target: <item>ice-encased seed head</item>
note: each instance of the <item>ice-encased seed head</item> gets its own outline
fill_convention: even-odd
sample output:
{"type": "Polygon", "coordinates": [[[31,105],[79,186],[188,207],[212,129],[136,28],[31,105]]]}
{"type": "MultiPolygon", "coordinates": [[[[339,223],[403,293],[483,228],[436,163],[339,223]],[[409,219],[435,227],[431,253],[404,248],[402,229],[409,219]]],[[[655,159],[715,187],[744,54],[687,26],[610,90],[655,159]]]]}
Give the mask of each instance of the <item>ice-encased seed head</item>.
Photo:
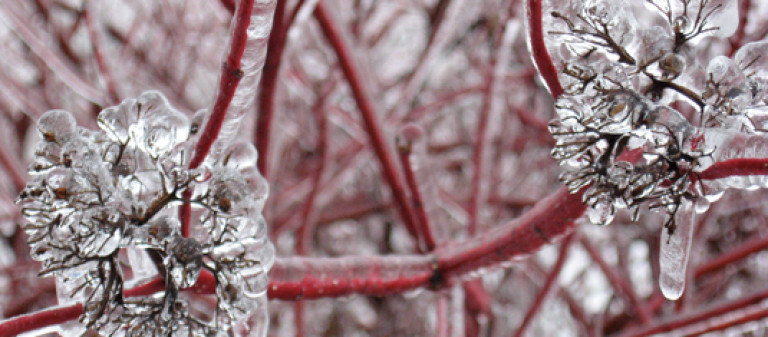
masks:
{"type": "Polygon", "coordinates": [[[194,239],[175,236],[169,244],[171,245],[169,255],[171,261],[170,266],[169,274],[172,281],[178,288],[189,288],[195,284],[199,276],[202,265],[202,246],[194,239]]]}
{"type": "Polygon", "coordinates": [[[42,115],[38,123],[38,131],[45,142],[56,142],[61,140],[65,137],[75,132],[76,128],[76,121],[72,114],[63,110],[51,110],[42,115]]]}
{"type": "Polygon", "coordinates": [[[684,71],[685,67],[685,60],[679,55],[675,53],[667,53],[659,60],[658,65],[661,72],[662,78],[666,80],[671,80],[676,78],[684,71]]]}
{"type": "Polygon", "coordinates": [[[274,259],[274,253],[266,235],[261,212],[268,189],[256,166],[257,153],[252,144],[238,143],[213,153],[201,167],[189,170],[189,156],[194,150],[201,125],[207,118],[206,111],[199,112],[191,123],[185,114],[173,108],[160,92],[146,92],[137,98],[124,100],[120,105],[106,108],[98,115],[99,132],[78,128],[71,114],[61,110],[48,111],[39,121],[38,130],[42,139],[35,148],[35,156],[30,171],[32,178],[18,196],[27,222],[22,227],[27,233],[32,258],[42,262],[42,274],[55,276],[61,284],[59,298],[62,303],[82,302],[85,312],[80,321],[89,330],[125,331],[125,335],[208,336],[214,331],[230,331],[229,327],[253,310],[266,310],[247,298],[253,294],[263,297],[266,282],[248,282],[244,276],[253,274],[257,265],[265,276],[274,259]],[[188,299],[178,292],[196,284],[204,265],[217,279],[232,280],[229,295],[217,297],[217,307],[226,309],[214,318],[189,311],[188,299]],[[159,272],[168,280],[166,291],[152,296],[129,299],[122,298],[122,290],[127,288],[123,273],[136,278],[127,282],[142,280],[159,272]],[[177,208],[184,200],[193,204],[192,237],[182,237],[177,208]],[[212,252],[237,246],[240,253],[229,258],[214,258],[212,252]],[[185,196],[185,191],[193,191],[191,198],[185,196]],[[120,261],[127,254],[130,261],[120,261]]]}

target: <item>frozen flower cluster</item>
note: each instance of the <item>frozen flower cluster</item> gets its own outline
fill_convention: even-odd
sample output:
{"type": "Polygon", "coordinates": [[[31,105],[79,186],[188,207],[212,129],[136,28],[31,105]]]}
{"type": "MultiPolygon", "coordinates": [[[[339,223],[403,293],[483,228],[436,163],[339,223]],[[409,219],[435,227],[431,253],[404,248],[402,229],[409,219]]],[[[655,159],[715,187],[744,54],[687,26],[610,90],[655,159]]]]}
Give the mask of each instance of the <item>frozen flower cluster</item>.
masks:
{"type": "Polygon", "coordinates": [[[259,329],[266,328],[266,275],[274,260],[274,250],[265,233],[266,227],[261,213],[267,194],[267,184],[255,167],[257,156],[255,148],[248,143],[237,143],[210,156],[198,169],[188,169],[207,112],[201,111],[192,119],[171,107],[162,93],[151,91],[102,111],[98,117],[98,131],[78,127],[71,113],[60,110],[49,111],[37,122],[41,140],[37,145],[30,173],[33,177],[19,197],[27,222],[22,226],[28,235],[32,257],[44,264],[41,274],[56,276],[60,304],[83,303],[82,328],[97,330],[106,335],[145,336],[214,336],[240,334],[237,325],[247,320],[261,320],[259,329]],[[202,272],[212,274],[216,282],[215,301],[181,291],[196,284],[202,272]],[[145,296],[127,297],[123,291],[159,277],[165,281],[164,291],[145,296]],[[190,235],[184,236],[178,215],[180,206],[185,203],[192,205],[190,235]]]}
{"type": "Polygon", "coordinates": [[[588,186],[583,199],[592,207],[588,214],[593,223],[610,224],[617,208],[635,210],[643,203],[671,214],[665,226],[671,234],[675,231],[674,215],[682,202],[710,193],[696,177],[696,173],[710,165],[719,146],[718,133],[734,131],[754,134],[764,132],[767,113],[766,67],[768,60],[768,43],[760,42],[746,44],[731,58],[719,55],[701,66],[699,40],[728,37],[735,31],[738,16],[737,1],[719,0],[648,0],[643,2],[591,0],[582,2],[555,1],[551,12],[552,28],[550,45],[562,46],[554,56],[560,65],[565,93],[556,103],[558,117],[549,127],[557,142],[552,153],[564,169],[561,178],[574,192],[588,186]]]}
{"type": "Polygon", "coordinates": [[[641,204],[649,201],[652,208],[662,208],[674,215],[682,198],[691,197],[692,189],[690,174],[704,153],[685,150],[695,147],[681,141],[693,138],[695,129],[676,111],[660,106],[630,90],[622,88],[607,90],[590,103],[571,96],[564,97],[557,104],[559,119],[550,123],[550,129],[557,141],[552,153],[565,169],[561,177],[573,193],[588,185],[583,200],[593,208],[588,214],[591,222],[603,225],[611,222],[617,208],[628,208],[636,212],[641,204]]]}

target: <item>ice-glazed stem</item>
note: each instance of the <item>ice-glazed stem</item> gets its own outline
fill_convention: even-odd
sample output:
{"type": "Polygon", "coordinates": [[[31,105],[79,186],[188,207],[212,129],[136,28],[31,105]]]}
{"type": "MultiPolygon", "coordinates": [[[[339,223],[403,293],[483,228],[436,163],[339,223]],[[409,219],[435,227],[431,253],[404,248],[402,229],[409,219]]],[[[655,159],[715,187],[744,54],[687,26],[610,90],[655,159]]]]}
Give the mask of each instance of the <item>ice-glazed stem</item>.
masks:
{"type": "Polygon", "coordinates": [[[267,52],[265,59],[265,64],[263,70],[264,74],[264,78],[260,85],[260,89],[258,95],[258,113],[254,138],[255,143],[260,156],[258,163],[259,170],[266,179],[268,175],[269,146],[271,138],[270,135],[271,131],[276,102],[276,92],[279,75],[280,64],[287,40],[287,34],[288,28],[285,23],[284,15],[286,7],[287,1],[278,1],[274,12],[273,23],[273,31],[269,38],[267,52]]]}
{"type": "Polygon", "coordinates": [[[568,252],[574,235],[569,235],[561,244],[557,260],[547,277],[544,284],[541,289],[534,302],[527,312],[520,326],[513,336],[516,337],[522,337],[535,316],[538,314],[549,294],[555,289],[554,285],[556,284],[566,260],[568,256],[568,252]]]}
{"type": "Polygon", "coordinates": [[[527,41],[533,62],[551,94],[556,100],[564,92],[558,78],[558,72],[553,63],[546,47],[543,34],[542,19],[542,0],[526,0],[526,15],[528,31],[528,37],[527,41]]]}
{"type": "Polygon", "coordinates": [[[29,28],[31,26],[22,19],[26,16],[19,7],[23,3],[12,1],[2,1],[0,4],[0,11],[5,15],[0,15],[0,21],[5,22],[19,37],[25,43],[29,46],[30,50],[42,60],[73,92],[89,101],[101,106],[103,106],[107,99],[102,91],[86,81],[64,60],[59,57],[60,54],[52,50],[34,31],[29,28]]]}
{"type": "Polygon", "coordinates": [[[223,144],[237,133],[239,126],[239,122],[245,112],[252,104],[265,60],[267,41],[272,24],[272,16],[275,8],[276,0],[268,1],[258,1],[254,7],[254,0],[242,0],[239,4],[232,21],[230,44],[220,78],[218,93],[213,105],[209,119],[203,131],[190,164],[191,169],[199,166],[207,156],[214,142],[218,140],[223,144]]]}
{"type": "Polygon", "coordinates": [[[27,332],[62,323],[75,319],[81,315],[83,311],[83,304],[75,304],[76,305],[54,307],[47,309],[16,317],[0,322],[0,337],[7,337],[16,336],[22,333],[27,332]]]}
{"type": "MultiPolygon", "coordinates": [[[[230,30],[231,34],[229,50],[225,60],[220,78],[218,93],[213,105],[210,116],[195,148],[195,152],[189,164],[189,168],[196,168],[200,166],[207,156],[215,142],[224,147],[238,132],[240,121],[245,112],[252,104],[265,60],[267,41],[272,24],[272,17],[275,7],[276,0],[268,1],[258,1],[254,6],[254,0],[242,0],[239,4],[233,18],[230,30]]],[[[182,225],[181,232],[184,237],[189,235],[190,218],[191,208],[189,203],[185,203],[180,208],[179,215],[182,225]]],[[[185,191],[183,197],[188,200],[191,195],[191,191],[185,191]]]]}
{"type": "MultiPolygon", "coordinates": [[[[757,292],[739,299],[699,310],[691,314],[679,315],[669,319],[661,321],[647,327],[633,329],[620,335],[620,337],[642,337],[661,334],[661,333],[677,331],[696,325],[699,325],[713,319],[724,316],[743,308],[757,304],[768,298],[768,289],[764,289],[757,292]]],[[[668,335],[681,335],[671,333],[668,335]]]]}
{"type": "Polygon", "coordinates": [[[688,261],[691,249],[694,229],[694,201],[683,200],[680,204],[674,216],[674,231],[669,228],[662,228],[662,232],[660,246],[660,271],[659,282],[660,288],[664,296],[670,300],[676,300],[681,297],[685,289],[686,273],[688,261]]]}
{"type": "Polygon", "coordinates": [[[391,188],[397,209],[405,226],[413,237],[419,237],[416,217],[410,203],[405,187],[405,183],[398,169],[393,152],[388,145],[384,133],[384,129],[379,119],[380,114],[373,100],[364,85],[362,73],[355,63],[351,49],[344,38],[340,26],[335,22],[326,6],[323,2],[319,2],[313,13],[322,31],[335,53],[342,71],[349,85],[369,136],[372,148],[381,165],[383,176],[391,188]]]}

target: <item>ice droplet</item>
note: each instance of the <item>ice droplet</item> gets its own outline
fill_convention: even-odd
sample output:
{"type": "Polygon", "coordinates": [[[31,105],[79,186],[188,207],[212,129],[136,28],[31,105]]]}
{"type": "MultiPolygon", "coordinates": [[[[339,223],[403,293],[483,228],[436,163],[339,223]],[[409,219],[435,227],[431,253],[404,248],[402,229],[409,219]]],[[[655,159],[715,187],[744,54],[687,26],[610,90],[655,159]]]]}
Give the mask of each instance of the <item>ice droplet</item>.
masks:
{"type": "Polygon", "coordinates": [[[587,215],[591,223],[598,225],[607,225],[611,223],[615,215],[615,211],[610,201],[602,201],[597,203],[592,207],[587,210],[587,215]]]}
{"type": "Polygon", "coordinates": [[[68,111],[60,110],[50,110],[41,116],[38,122],[38,130],[43,139],[48,142],[54,142],[61,139],[67,135],[74,133],[77,127],[75,118],[68,111]]]}
{"type": "Polygon", "coordinates": [[[201,245],[194,238],[185,238],[176,236],[171,249],[172,253],[169,257],[170,261],[165,264],[171,267],[168,272],[173,283],[179,288],[189,288],[195,284],[199,276],[202,265],[201,245]]]}
{"type": "Polygon", "coordinates": [[[717,90],[724,93],[733,88],[741,84],[745,81],[745,77],[742,71],[733,60],[724,56],[718,56],[710,61],[709,65],[707,67],[707,78],[710,78],[714,84],[717,84],[717,90]]]}
{"type": "Polygon", "coordinates": [[[681,297],[685,289],[686,271],[692,243],[692,237],[694,230],[694,206],[692,201],[683,200],[674,216],[674,225],[676,226],[672,235],[667,228],[662,228],[662,232],[660,246],[660,269],[659,284],[663,295],[670,300],[676,300],[681,297]]]}
{"type": "Polygon", "coordinates": [[[751,42],[744,45],[734,54],[734,59],[739,67],[743,69],[746,73],[750,73],[754,72],[758,77],[766,77],[768,74],[768,49],[768,41],[758,41],[756,42],[751,42]]]}
{"type": "Polygon", "coordinates": [[[226,166],[233,168],[238,168],[242,169],[250,167],[255,167],[258,156],[256,149],[251,143],[239,142],[231,146],[224,157],[222,163],[226,166]]]}

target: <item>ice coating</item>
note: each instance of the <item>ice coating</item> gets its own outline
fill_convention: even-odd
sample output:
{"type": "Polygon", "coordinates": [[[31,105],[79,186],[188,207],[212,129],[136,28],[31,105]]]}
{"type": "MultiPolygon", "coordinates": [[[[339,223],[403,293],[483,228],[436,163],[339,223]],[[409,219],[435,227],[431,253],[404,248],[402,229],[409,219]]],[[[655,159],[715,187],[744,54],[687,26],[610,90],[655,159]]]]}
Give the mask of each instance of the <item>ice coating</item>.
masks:
{"type": "Polygon", "coordinates": [[[42,115],[38,123],[38,131],[43,139],[51,141],[65,137],[76,131],[76,122],[74,116],[69,112],[62,110],[51,110],[42,115]]]}
{"type": "Polygon", "coordinates": [[[274,248],[266,235],[266,227],[261,212],[269,189],[255,166],[257,153],[250,143],[236,143],[211,156],[212,160],[199,168],[188,170],[189,156],[197,141],[196,127],[206,116],[200,113],[190,122],[186,115],[172,107],[160,92],[151,91],[100,112],[98,121],[100,132],[77,127],[71,114],[62,110],[49,111],[41,119],[37,127],[41,136],[30,171],[32,178],[18,197],[27,223],[22,226],[28,235],[32,258],[42,262],[42,274],[55,276],[60,304],[84,303],[80,328],[66,329],[65,336],[76,335],[84,329],[116,331],[114,336],[202,336],[219,335],[234,325],[248,321],[254,331],[264,330],[267,322],[248,319],[265,317],[266,276],[274,261],[274,248]],[[184,296],[182,290],[194,286],[203,271],[213,274],[217,281],[217,305],[220,314],[215,317],[202,317],[188,309],[195,304],[193,298],[184,296]],[[176,213],[185,190],[195,189],[191,200],[199,217],[191,224],[197,230],[192,237],[182,237],[176,213]],[[160,273],[166,281],[164,293],[145,297],[123,298],[123,290],[144,282],[160,273]]]}
{"type": "Polygon", "coordinates": [[[254,1],[254,8],[250,19],[250,23],[246,31],[247,37],[244,54],[241,60],[241,69],[243,74],[227,111],[227,116],[214,149],[214,153],[226,147],[233,141],[239,129],[243,115],[252,109],[254,100],[262,72],[266,56],[269,33],[272,27],[273,15],[277,1],[273,0],[254,1]]]}

